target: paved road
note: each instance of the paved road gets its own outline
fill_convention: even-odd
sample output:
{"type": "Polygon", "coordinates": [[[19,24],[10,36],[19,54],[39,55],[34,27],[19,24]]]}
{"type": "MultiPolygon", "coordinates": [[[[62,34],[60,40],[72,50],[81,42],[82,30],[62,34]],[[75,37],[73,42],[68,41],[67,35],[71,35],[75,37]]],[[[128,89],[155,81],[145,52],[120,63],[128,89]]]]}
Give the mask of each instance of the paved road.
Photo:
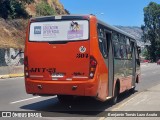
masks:
{"type": "Polygon", "coordinates": [[[142,65],[142,78],[141,83],[137,86],[136,90],[138,91],[133,94],[130,94],[126,93],[122,94],[119,101],[116,105],[112,106],[110,105],[110,101],[103,103],[98,102],[89,98],[83,99],[85,98],[78,99],[75,103],[66,105],[60,104],[56,97],[57,96],[49,97],[43,97],[28,95],[25,92],[24,82],[24,78],[0,79],[0,111],[40,111],[49,112],[56,116],[60,116],[57,118],[42,118],[45,119],[61,119],[59,120],[65,119],[69,119],[67,120],[74,119],[79,120],[86,119],[86,116],[88,120],[93,119],[98,120],[96,119],[101,119],[100,116],[102,116],[106,113],[103,111],[108,111],[117,109],[122,104],[123,104],[130,99],[134,98],[135,96],[145,90],[158,84],[160,84],[159,75],[160,77],[160,67],[155,64],[146,64],[142,65]],[[53,112],[55,111],[60,111],[58,112],[53,112]],[[90,111],[95,111],[93,112],[90,111]],[[68,117],[65,116],[70,116],[68,117]]]}

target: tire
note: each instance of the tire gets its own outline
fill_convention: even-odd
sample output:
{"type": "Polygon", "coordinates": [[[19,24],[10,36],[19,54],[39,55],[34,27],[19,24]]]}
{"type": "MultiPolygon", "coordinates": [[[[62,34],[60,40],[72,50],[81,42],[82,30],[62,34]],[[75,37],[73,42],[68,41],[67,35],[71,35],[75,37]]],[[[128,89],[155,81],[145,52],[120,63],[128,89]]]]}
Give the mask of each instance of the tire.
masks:
{"type": "Polygon", "coordinates": [[[135,87],[134,87],[130,89],[129,92],[133,94],[135,91],[135,87]]]}
{"type": "Polygon", "coordinates": [[[111,102],[114,106],[117,102],[118,100],[118,96],[119,90],[118,92],[118,87],[117,84],[114,91],[114,95],[112,99],[111,98],[111,102]]]}
{"type": "Polygon", "coordinates": [[[74,98],[74,96],[70,95],[57,95],[59,102],[64,103],[69,103],[73,102],[74,98]]]}

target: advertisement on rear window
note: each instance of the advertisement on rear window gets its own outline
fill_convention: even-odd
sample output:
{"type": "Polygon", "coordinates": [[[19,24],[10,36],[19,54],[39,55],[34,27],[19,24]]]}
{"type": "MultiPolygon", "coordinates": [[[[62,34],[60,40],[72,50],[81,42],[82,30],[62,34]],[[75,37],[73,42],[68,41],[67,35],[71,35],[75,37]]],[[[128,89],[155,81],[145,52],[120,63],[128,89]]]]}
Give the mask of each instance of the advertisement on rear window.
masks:
{"type": "Polygon", "coordinates": [[[48,22],[39,22],[31,23],[30,28],[30,32],[29,41],[65,41],[82,40],[87,40],[89,36],[89,27],[88,22],[87,20],[83,20],[79,21],[77,20],[75,21],[66,21],[48,22]]]}

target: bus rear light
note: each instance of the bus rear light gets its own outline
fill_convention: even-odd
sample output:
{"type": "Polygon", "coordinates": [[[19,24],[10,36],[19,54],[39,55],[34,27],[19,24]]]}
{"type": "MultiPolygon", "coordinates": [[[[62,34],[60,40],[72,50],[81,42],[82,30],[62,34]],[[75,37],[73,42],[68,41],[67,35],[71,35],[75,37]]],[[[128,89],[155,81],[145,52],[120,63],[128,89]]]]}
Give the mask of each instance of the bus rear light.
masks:
{"type": "Polygon", "coordinates": [[[28,59],[27,55],[24,59],[24,67],[25,77],[29,77],[29,73],[28,70],[29,72],[28,65],[28,59]]]}
{"type": "Polygon", "coordinates": [[[90,59],[90,72],[89,77],[92,79],[94,76],[96,70],[97,62],[95,58],[91,56],[90,59]]]}
{"type": "Polygon", "coordinates": [[[90,61],[90,65],[92,66],[96,66],[97,64],[97,62],[92,58],[90,61]]]}
{"type": "Polygon", "coordinates": [[[97,69],[95,68],[90,68],[90,71],[95,71],[97,69]]]}
{"type": "Polygon", "coordinates": [[[27,70],[26,67],[24,71],[25,73],[25,77],[28,78],[29,76],[28,68],[27,70]]]}
{"type": "Polygon", "coordinates": [[[27,66],[28,66],[28,59],[27,55],[24,59],[24,65],[27,66]]]}
{"type": "Polygon", "coordinates": [[[29,73],[27,72],[25,72],[25,76],[29,76],[29,73]]]}
{"type": "Polygon", "coordinates": [[[94,77],[94,73],[91,72],[90,74],[90,78],[93,78],[94,77]]]}

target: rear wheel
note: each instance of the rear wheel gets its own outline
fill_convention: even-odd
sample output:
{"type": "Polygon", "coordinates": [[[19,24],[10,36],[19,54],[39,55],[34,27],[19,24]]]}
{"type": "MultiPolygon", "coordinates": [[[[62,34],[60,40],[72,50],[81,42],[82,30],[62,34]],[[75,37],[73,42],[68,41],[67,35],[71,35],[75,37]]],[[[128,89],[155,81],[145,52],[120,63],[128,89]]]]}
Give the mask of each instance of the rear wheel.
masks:
{"type": "Polygon", "coordinates": [[[57,95],[58,99],[61,103],[68,103],[73,102],[74,98],[74,96],[70,95],[57,95]]]}
{"type": "Polygon", "coordinates": [[[134,93],[135,91],[135,86],[129,90],[130,93],[134,93]]]}
{"type": "Polygon", "coordinates": [[[114,95],[111,102],[112,102],[113,105],[117,103],[119,91],[118,92],[118,88],[117,84],[114,91],[114,95]]]}

